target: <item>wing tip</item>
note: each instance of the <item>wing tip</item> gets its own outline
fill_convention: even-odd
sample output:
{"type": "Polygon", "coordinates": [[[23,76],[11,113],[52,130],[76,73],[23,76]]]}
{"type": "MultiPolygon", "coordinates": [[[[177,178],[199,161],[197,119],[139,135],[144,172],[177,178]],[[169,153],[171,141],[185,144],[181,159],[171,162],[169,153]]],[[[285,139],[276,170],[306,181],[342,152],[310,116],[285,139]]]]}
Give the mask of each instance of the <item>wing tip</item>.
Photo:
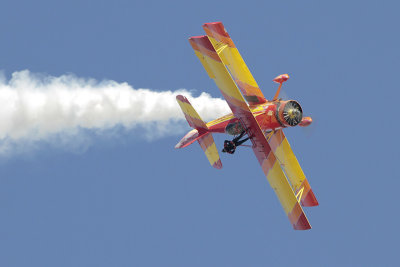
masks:
{"type": "Polygon", "coordinates": [[[176,100],[187,103],[191,104],[190,103],[186,97],[182,95],[177,95],[176,98],[176,100]]]}
{"type": "Polygon", "coordinates": [[[215,51],[215,50],[211,43],[206,35],[202,35],[200,36],[193,36],[189,38],[189,41],[192,46],[195,50],[200,50],[200,48],[199,46],[203,47],[211,51],[215,51]]]}
{"type": "Polygon", "coordinates": [[[301,202],[302,206],[308,207],[317,206],[319,205],[319,203],[314,194],[311,188],[307,194],[304,198],[302,198],[301,202]]]}
{"type": "Polygon", "coordinates": [[[227,38],[231,38],[230,37],[225,28],[222,22],[218,21],[219,22],[212,22],[203,24],[203,29],[207,29],[220,35],[227,38]]]}
{"type": "Polygon", "coordinates": [[[290,221],[292,225],[295,230],[306,230],[311,229],[311,226],[303,210],[300,205],[300,203],[296,201],[292,210],[288,215],[290,221]]]}
{"type": "Polygon", "coordinates": [[[217,159],[219,160],[215,162],[212,166],[217,169],[222,169],[222,163],[220,159],[217,159]]]}
{"type": "Polygon", "coordinates": [[[293,228],[296,230],[308,230],[312,228],[304,213],[302,213],[298,219],[297,222],[293,224],[293,228]]]}

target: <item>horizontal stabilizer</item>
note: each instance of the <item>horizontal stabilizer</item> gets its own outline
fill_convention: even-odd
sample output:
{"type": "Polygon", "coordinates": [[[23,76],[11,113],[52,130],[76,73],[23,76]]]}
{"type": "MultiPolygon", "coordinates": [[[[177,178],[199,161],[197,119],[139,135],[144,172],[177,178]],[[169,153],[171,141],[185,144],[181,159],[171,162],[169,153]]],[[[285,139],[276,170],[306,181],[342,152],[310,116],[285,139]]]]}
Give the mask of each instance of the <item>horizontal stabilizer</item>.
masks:
{"type": "Polygon", "coordinates": [[[222,167],[222,163],[219,156],[217,148],[212,135],[211,133],[208,133],[198,139],[198,142],[206,155],[210,163],[214,168],[221,169],[222,167]]]}
{"type": "Polygon", "coordinates": [[[193,130],[187,133],[178,143],[175,147],[175,148],[180,149],[178,148],[183,148],[188,146],[199,139],[200,138],[206,134],[208,133],[206,132],[202,134],[198,134],[200,133],[195,129],[193,129],[193,130]]]}

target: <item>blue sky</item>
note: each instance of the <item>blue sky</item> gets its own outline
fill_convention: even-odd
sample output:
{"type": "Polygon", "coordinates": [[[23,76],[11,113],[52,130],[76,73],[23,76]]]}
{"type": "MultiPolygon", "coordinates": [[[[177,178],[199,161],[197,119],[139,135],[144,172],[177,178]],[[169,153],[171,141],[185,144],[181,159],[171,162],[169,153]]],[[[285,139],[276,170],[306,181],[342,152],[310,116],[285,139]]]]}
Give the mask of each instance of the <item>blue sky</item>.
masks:
{"type": "MultiPolygon", "coordinates": [[[[289,73],[291,78],[284,86],[284,95],[300,102],[305,113],[311,115],[315,122],[310,129],[286,129],[286,134],[320,203],[319,207],[305,209],[306,213],[313,227],[312,231],[294,231],[250,150],[245,147],[233,155],[221,155],[223,170],[212,169],[198,145],[175,151],[174,146],[184,134],[175,132],[173,127],[167,136],[149,141],[143,137],[143,129],[116,127],[110,136],[84,131],[87,142],[82,149],[67,149],[44,142],[34,143],[36,148],[0,157],[0,266],[289,266],[396,266],[398,262],[399,219],[398,190],[400,183],[397,167],[399,158],[398,123],[396,118],[399,94],[398,77],[400,53],[398,3],[394,1],[263,1],[245,1],[234,3],[230,1],[159,1],[12,1],[4,0],[0,10],[0,67],[8,79],[13,72],[27,69],[34,73],[56,76],[72,73],[79,77],[126,82],[135,87],[162,91],[186,88],[198,95],[205,90],[214,97],[222,97],[195,56],[187,40],[190,36],[204,34],[201,27],[204,22],[222,21],[230,34],[266,97],[272,97],[277,87],[271,80],[281,73],[289,73]]],[[[217,145],[221,146],[226,136],[215,136],[217,145]]]]}

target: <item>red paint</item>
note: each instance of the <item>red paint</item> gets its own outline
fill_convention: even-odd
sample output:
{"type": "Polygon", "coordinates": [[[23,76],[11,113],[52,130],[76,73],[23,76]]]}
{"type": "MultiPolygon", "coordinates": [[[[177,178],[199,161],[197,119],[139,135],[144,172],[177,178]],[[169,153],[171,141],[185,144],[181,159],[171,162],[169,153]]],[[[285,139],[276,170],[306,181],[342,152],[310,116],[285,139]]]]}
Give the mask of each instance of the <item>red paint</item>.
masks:
{"type": "Polygon", "coordinates": [[[311,229],[311,226],[308,221],[304,213],[301,213],[301,214],[298,220],[294,225],[293,223],[293,228],[297,230],[306,230],[311,229]]]}
{"type": "Polygon", "coordinates": [[[213,134],[208,133],[206,134],[200,138],[199,137],[198,141],[201,147],[205,150],[214,143],[214,141],[212,135],[213,134]]]}
{"type": "Polygon", "coordinates": [[[189,41],[193,49],[215,60],[219,62],[221,62],[221,60],[218,55],[208,38],[208,37],[204,35],[205,36],[196,36],[189,38],[189,41]]]}
{"type": "Polygon", "coordinates": [[[263,131],[268,131],[276,129],[282,127],[282,126],[279,122],[276,117],[276,111],[277,107],[276,103],[270,103],[266,105],[264,105],[265,109],[262,113],[256,116],[257,121],[263,131]]]}
{"type": "Polygon", "coordinates": [[[216,33],[227,38],[230,38],[229,34],[226,32],[225,28],[222,23],[223,22],[214,22],[210,23],[205,23],[203,26],[203,28],[207,28],[211,31],[216,33]]]}
{"type": "Polygon", "coordinates": [[[221,169],[222,167],[222,163],[220,159],[218,159],[218,161],[213,164],[213,167],[217,169],[221,169]]]}
{"type": "Polygon", "coordinates": [[[284,74],[280,75],[273,79],[274,82],[282,84],[282,83],[287,81],[289,79],[289,75],[287,74],[284,74]]]}
{"type": "MultiPolygon", "coordinates": [[[[255,112],[254,115],[258,124],[259,124],[263,132],[278,129],[287,126],[281,124],[277,119],[276,115],[277,103],[279,102],[268,102],[262,105],[264,109],[260,112],[255,112]]],[[[233,118],[233,119],[222,122],[209,127],[209,131],[219,133],[225,133],[225,127],[230,123],[238,122],[238,118],[233,118]]],[[[238,112],[241,112],[242,110],[234,105],[230,107],[233,108],[238,112]]]]}
{"type": "Polygon", "coordinates": [[[187,98],[185,96],[181,95],[177,95],[176,98],[178,100],[182,102],[184,102],[190,105],[191,105],[187,98]]]}
{"type": "Polygon", "coordinates": [[[309,207],[314,206],[318,206],[319,204],[311,188],[310,189],[306,196],[302,198],[301,202],[302,206],[309,207]]]}
{"type": "Polygon", "coordinates": [[[192,47],[194,43],[197,48],[196,50],[200,50],[199,46],[200,46],[207,49],[211,51],[215,51],[211,43],[206,35],[202,35],[204,36],[194,36],[189,38],[189,41],[192,45],[192,47]]]}
{"type": "Polygon", "coordinates": [[[300,123],[299,122],[299,126],[304,127],[305,127],[309,126],[312,122],[313,121],[311,117],[303,117],[300,123]]]}
{"type": "Polygon", "coordinates": [[[253,106],[264,103],[267,101],[263,95],[258,87],[255,87],[241,81],[233,77],[234,80],[238,87],[241,91],[244,97],[251,107],[252,106],[253,106]]]}
{"type": "Polygon", "coordinates": [[[199,135],[198,131],[194,129],[185,135],[178,143],[175,147],[176,148],[183,148],[191,144],[200,138],[201,138],[202,135],[199,135]]]}

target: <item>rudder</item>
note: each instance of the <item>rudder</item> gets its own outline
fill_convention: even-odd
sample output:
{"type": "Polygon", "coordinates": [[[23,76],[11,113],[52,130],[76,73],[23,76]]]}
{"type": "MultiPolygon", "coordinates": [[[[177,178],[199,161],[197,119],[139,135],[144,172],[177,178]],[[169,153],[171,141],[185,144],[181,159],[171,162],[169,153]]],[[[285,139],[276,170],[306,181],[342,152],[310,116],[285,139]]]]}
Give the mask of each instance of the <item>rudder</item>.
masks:
{"type": "Polygon", "coordinates": [[[194,108],[192,106],[186,97],[181,95],[177,95],[176,97],[177,101],[181,108],[184,114],[186,119],[191,127],[197,129],[199,133],[203,133],[208,131],[208,128],[205,123],[201,118],[194,108]]]}

